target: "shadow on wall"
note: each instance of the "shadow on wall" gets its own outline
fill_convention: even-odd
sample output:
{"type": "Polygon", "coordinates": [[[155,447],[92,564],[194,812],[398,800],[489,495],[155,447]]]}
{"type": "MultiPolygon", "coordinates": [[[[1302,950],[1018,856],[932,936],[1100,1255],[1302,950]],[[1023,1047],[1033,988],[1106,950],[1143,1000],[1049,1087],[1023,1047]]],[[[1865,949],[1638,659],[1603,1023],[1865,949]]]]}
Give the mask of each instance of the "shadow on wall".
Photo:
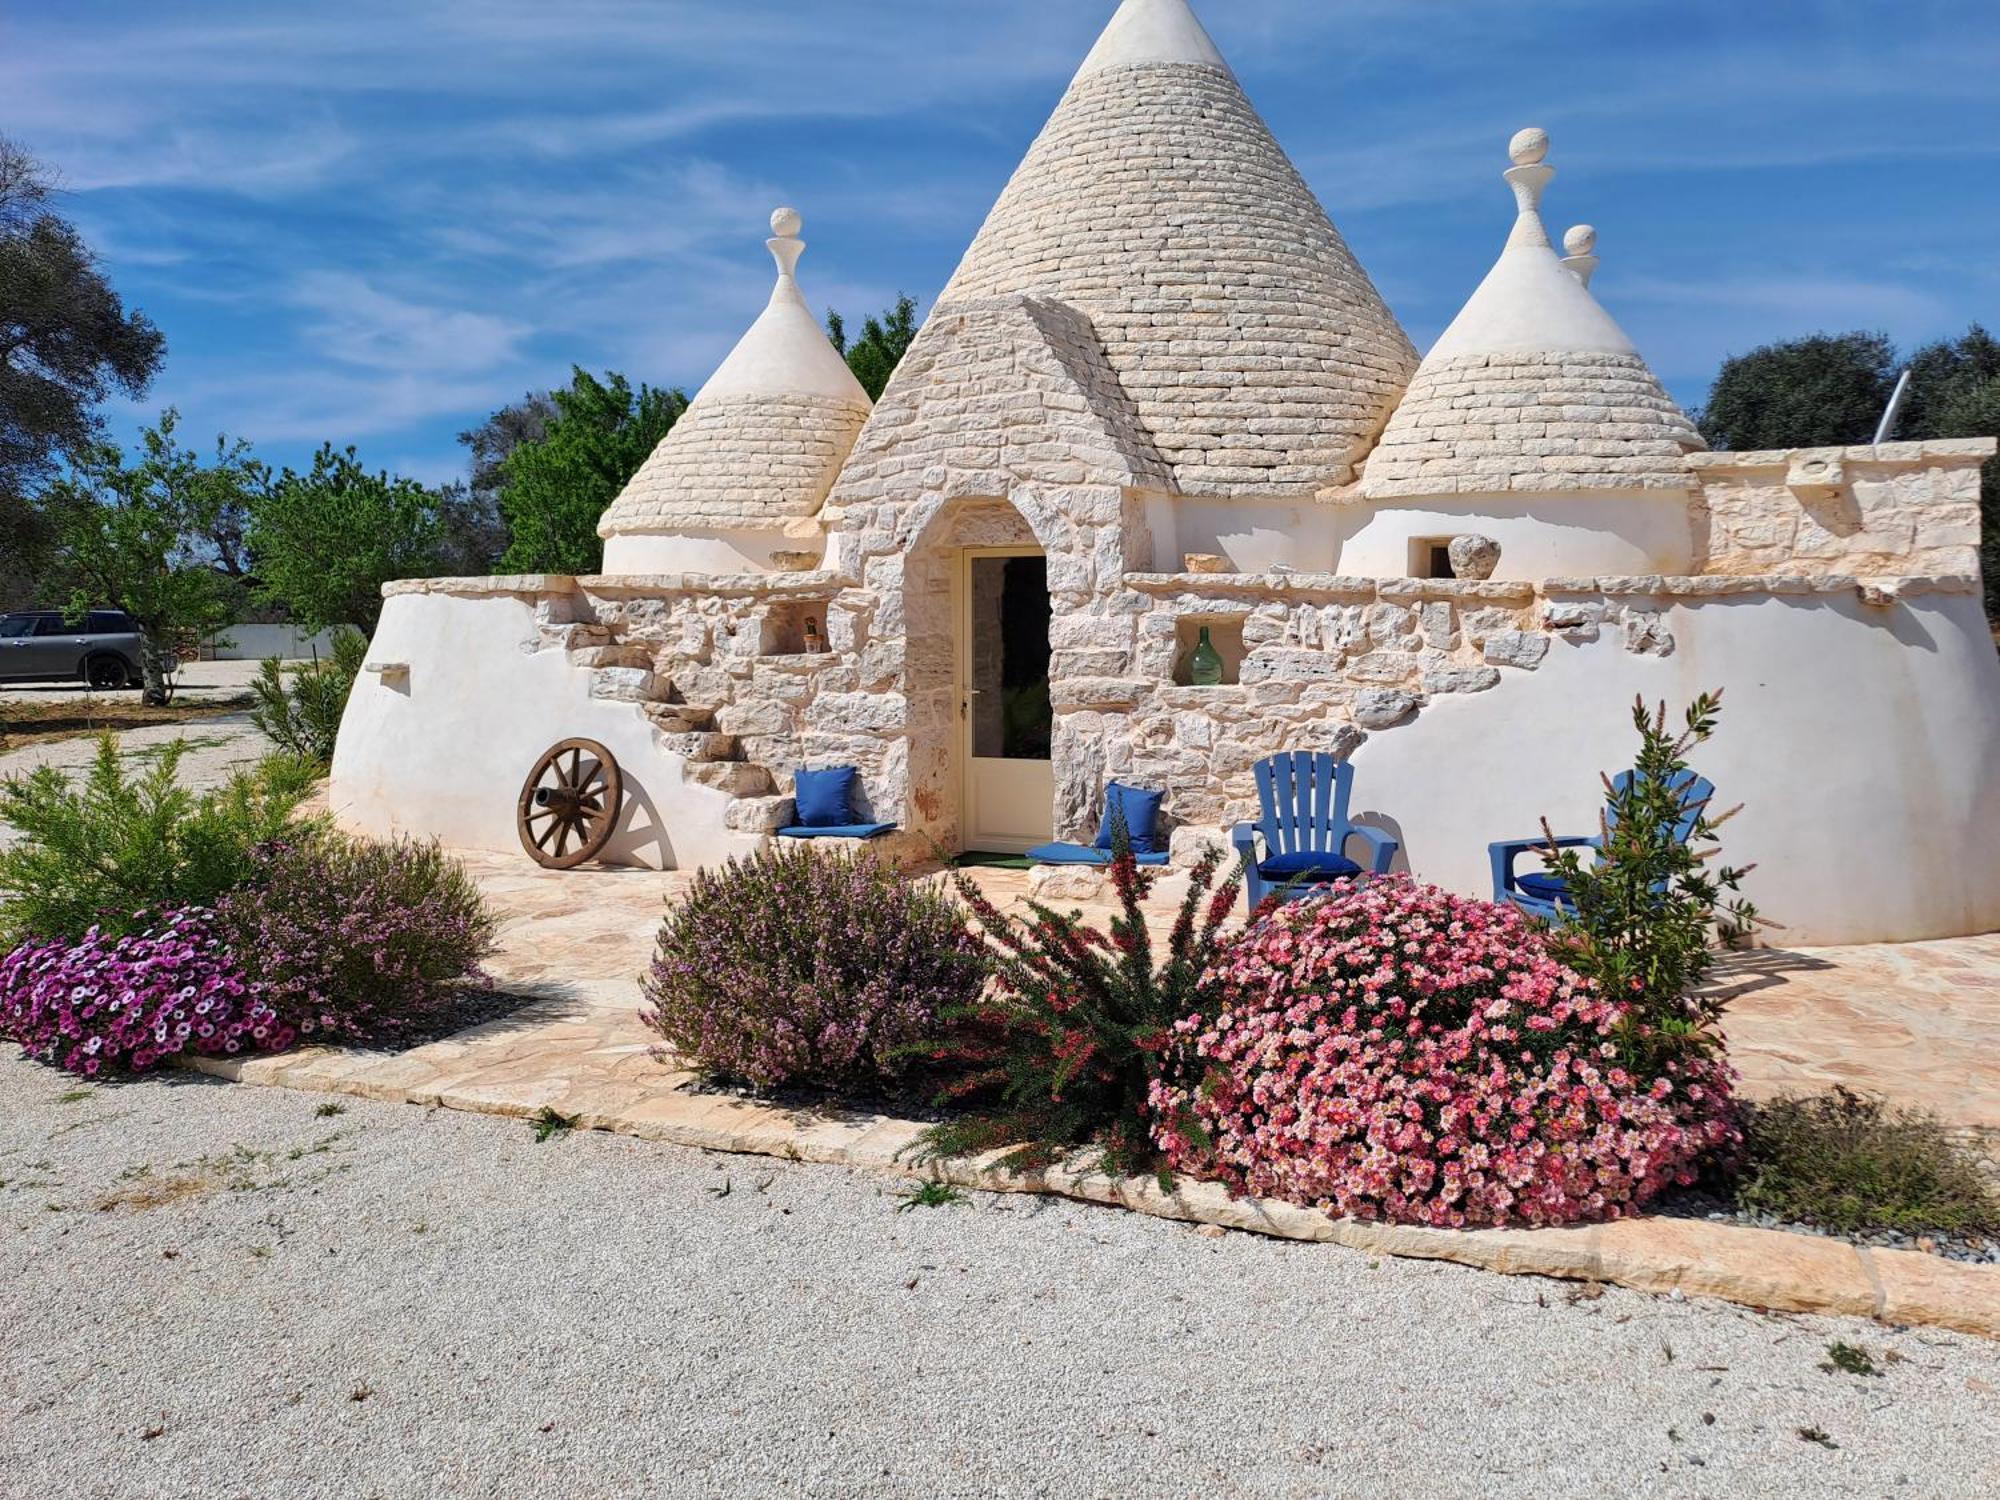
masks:
{"type": "Polygon", "coordinates": [[[626,770],[624,803],[618,827],[602,853],[604,863],[642,865],[665,870],[679,868],[668,831],[653,798],[626,770]]]}

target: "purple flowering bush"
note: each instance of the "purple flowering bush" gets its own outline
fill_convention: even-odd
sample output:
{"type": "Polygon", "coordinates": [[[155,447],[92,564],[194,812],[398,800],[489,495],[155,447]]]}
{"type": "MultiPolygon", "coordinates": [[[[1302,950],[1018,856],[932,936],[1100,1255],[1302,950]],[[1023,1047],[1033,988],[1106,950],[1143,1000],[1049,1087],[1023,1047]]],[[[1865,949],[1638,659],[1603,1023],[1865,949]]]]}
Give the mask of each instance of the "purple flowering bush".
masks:
{"type": "Polygon", "coordinates": [[[270,844],[254,852],[245,882],[217,903],[217,924],[232,948],[255,971],[258,993],[298,1034],[323,1042],[390,1038],[436,1021],[459,1001],[464,982],[486,983],[480,965],[493,949],[494,920],[469,873],[434,842],[363,840],[324,831],[299,841],[270,844]]]}
{"type": "Polygon", "coordinates": [[[0,959],[0,1035],[20,1043],[29,1056],[88,1077],[109,1070],[145,1071],[184,1051],[213,1056],[250,1051],[281,1051],[296,1035],[248,979],[217,932],[213,913],[193,907],[159,917],[135,934],[107,934],[93,928],[76,944],[61,940],[26,942],[0,959]]]}
{"type": "Polygon", "coordinates": [[[829,1087],[879,1083],[905,1074],[920,1054],[942,1042],[951,1025],[945,1018],[976,998],[986,977],[982,945],[968,929],[964,913],[943,893],[904,882],[893,868],[865,855],[824,854],[796,846],[782,846],[701,874],[664,920],[645,990],[649,1005],[641,1017],[679,1059],[711,1074],[767,1088],[797,1083],[829,1087]]]}

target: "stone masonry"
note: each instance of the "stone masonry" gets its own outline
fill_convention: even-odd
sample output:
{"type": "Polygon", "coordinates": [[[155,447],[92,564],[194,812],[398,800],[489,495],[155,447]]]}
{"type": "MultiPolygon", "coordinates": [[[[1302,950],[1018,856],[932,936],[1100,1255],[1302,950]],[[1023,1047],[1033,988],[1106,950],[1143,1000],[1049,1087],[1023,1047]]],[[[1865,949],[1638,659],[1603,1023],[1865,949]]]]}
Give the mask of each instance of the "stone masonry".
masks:
{"type": "Polygon", "coordinates": [[[1609,352],[1477,353],[1428,363],[1418,374],[1367,464],[1360,494],[1368,500],[1456,495],[1638,490],[1689,491],[1697,486],[1685,455],[1706,445],[1638,355],[1609,352]]]}
{"type": "Polygon", "coordinates": [[[1184,494],[1294,496],[1348,482],[1416,366],[1416,352],[1322,208],[1225,67],[1178,64],[1112,68],[1076,81],[1021,165],[938,303],[941,311],[995,296],[1031,294],[1070,304],[1090,320],[1142,426],[1184,494]]]}
{"type": "Polygon", "coordinates": [[[830,482],[868,416],[868,408],[825,397],[797,394],[763,394],[747,399],[699,401],[687,411],[621,494],[614,519],[622,531],[671,531],[689,527],[776,528],[816,514],[830,482]]]}

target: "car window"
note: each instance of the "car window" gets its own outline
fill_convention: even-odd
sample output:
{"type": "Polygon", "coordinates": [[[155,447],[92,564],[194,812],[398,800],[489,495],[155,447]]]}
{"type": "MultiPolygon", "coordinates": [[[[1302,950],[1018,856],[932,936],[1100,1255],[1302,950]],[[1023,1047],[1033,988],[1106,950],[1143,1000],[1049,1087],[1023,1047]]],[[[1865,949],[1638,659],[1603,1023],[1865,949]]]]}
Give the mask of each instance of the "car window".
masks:
{"type": "Polygon", "coordinates": [[[47,616],[38,618],[34,634],[38,637],[46,637],[77,634],[76,628],[66,624],[61,616],[47,616]]]}
{"type": "Polygon", "coordinates": [[[133,627],[128,617],[116,611],[93,611],[88,615],[86,630],[90,635],[124,634],[132,633],[133,627]]]}
{"type": "Polygon", "coordinates": [[[15,615],[0,617],[0,638],[11,638],[27,636],[33,634],[34,618],[29,616],[15,615]]]}

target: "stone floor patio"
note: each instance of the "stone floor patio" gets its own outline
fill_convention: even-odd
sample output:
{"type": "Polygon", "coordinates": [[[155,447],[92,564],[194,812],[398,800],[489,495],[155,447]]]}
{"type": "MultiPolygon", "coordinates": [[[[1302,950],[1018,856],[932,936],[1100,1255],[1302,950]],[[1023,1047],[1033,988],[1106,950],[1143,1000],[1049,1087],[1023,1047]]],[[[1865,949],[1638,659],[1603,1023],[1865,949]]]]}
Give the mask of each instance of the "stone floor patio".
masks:
{"type": "MultiPolygon", "coordinates": [[[[686,886],[689,875],[632,870],[540,871],[519,857],[473,854],[465,858],[503,919],[493,970],[499,987],[526,1002],[501,1018],[400,1055],[312,1048],[272,1058],[197,1062],[202,1070],[245,1082],[519,1116],[550,1109],[582,1128],[604,1129],[687,1146],[933,1175],[998,1191],[1049,1191],[1160,1215],[1385,1253],[1452,1260],[1507,1272],[1542,1274],[1725,1297],[1752,1306],[1854,1314],[1903,1323],[1930,1323],[2000,1337],[2000,1272],[1908,1251],[1861,1249],[1833,1240],[1686,1220],[1640,1219],[1567,1230],[1450,1232],[1355,1223],[1280,1204],[1230,1200],[1219,1187],[1183,1182],[1165,1194],[1149,1179],[1113,1179],[1054,1170],[1028,1179],[976,1162],[914,1167],[904,1157],[920,1128],[904,1120],[857,1112],[795,1110],[699,1090],[695,1077],[652,1055],[653,1038],[638,1021],[639,986],[663,903],[686,886]]],[[[1758,952],[1728,962],[1730,1044],[1750,1097],[1844,1085],[1931,1110],[1990,1147],[2000,1142],[2000,934],[1902,946],[1758,952]]],[[[1030,893],[1027,872],[980,869],[973,876],[996,905],[1015,906],[1030,893]]],[[[1152,903],[1161,922],[1172,920],[1170,889],[1152,903]]]]}

